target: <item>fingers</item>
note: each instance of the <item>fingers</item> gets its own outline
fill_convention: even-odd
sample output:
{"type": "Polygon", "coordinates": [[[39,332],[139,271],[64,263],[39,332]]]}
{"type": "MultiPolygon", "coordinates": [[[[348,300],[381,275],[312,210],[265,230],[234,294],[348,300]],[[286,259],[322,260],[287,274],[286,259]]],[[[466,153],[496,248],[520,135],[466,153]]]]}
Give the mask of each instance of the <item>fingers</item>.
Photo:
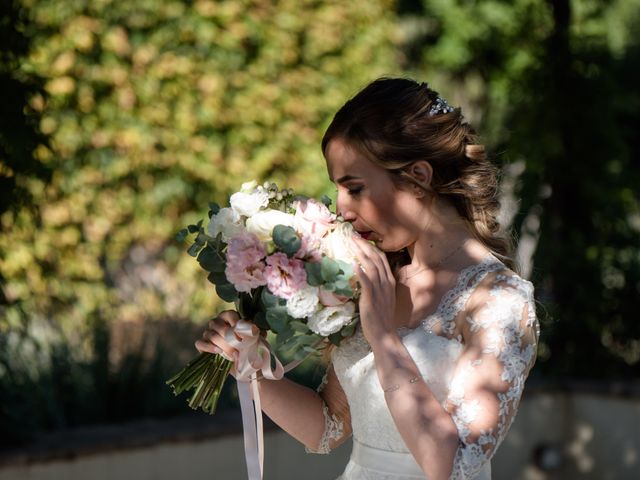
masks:
{"type": "MultiPolygon", "coordinates": [[[[387,259],[385,253],[372,245],[367,241],[359,237],[354,236],[352,240],[354,247],[354,251],[361,267],[355,270],[358,274],[362,272],[367,279],[373,282],[380,281],[394,285],[395,280],[387,259]]],[[[361,278],[364,275],[357,275],[361,278]]]]}
{"type": "Polygon", "coordinates": [[[234,327],[237,323],[240,318],[238,313],[234,310],[227,310],[220,313],[217,318],[219,318],[225,321],[226,323],[232,327],[234,327]]]}
{"type": "Polygon", "coordinates": [[[236,359],[238,354],[238,350],[232,347],[224,338],[225,333],[231,328],[235,326],[239,318],[238,314],[234,311],[225,311],[213,319],[209,320],[206,328],[202,335],[202,339],[195,342],[195,346],[198,351],[216,354],[222,354],[226,357],[232,360],[236,359]]]}

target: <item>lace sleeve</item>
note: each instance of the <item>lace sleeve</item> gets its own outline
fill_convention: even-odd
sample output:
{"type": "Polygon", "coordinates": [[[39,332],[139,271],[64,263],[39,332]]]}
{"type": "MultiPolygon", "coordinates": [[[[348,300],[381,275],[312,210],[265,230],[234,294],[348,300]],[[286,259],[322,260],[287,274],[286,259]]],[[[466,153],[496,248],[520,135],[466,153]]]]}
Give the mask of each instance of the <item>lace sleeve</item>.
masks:
{"type": "Polygon", "coordinates": [[[532,284],[515,275],[497,274],[491,282],[475,290],[465,310],[462,332],[465,348],[457,364],[444,407],[451,414],[458,431],[460,442],[455,458],[450,480],[473,479],[491,457],[505,436],[515,416],[526,378],[535,361],[539,328],[535,313],[532,284]]]}
{"type": "Polygon", "coordinates": [[[322,400],[323,410],[323,414],[325,421],[325,430],[315,451],[305,446],[306,453],[326,454],[346,440],[351,434],[351,425],[349,408],[346,397],[340,385],[332,364],[329,365],[317,390],[322,400]]]}

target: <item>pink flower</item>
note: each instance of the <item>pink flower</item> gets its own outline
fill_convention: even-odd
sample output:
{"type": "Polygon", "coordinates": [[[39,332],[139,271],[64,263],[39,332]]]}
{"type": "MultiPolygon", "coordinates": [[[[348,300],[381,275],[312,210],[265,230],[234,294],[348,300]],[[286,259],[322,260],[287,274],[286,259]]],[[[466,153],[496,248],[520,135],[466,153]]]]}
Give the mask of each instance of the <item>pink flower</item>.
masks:
{"type": "Polygon", "coordinates": [[[320,302],[323,306],[332,307],[340,305],[345,303],[350,298],[340,295],[338,295],[333,292],[327,291],[320,287],[318,295],[320,302]]]}
{"type": "Polygon", "coordinates": [[[271,293],[281,298],[289,299],[295,292],[307,287],[306,278],[306,272],[304,268],[304,264],[300,259],[294,258],[289,258],[283,253],[279,252],[273,254],[266,258],[267,267],[265,269],[266,284],[271,293]]]}
{"type": "Polygon", "coordinates": [[[298,251],[295,255],[296,258],[307,259],[315,263],[320,262],[322,258],[321,243],[319,239],[317,238],[303,233],[300,235],[301,239],[301,245],[298,251]]]}
{"type": "Polygon", "coordinates": [[[228,244],[226,257],[227,263],[225,270],[225,275],[239,292],[248,292],[255,288],[266,284],[265,273],[265,265],[262,260],[266,254],[264,246],[255,235],[248,233],[243,233],[235,237],[231,238],[228,244]]]}
{"type": "Polygon", "coordinates": [[[336,218],[335,214],[331,213],[327,207],[322,203],[312,198],[307,200],[294,202],[294,207],[296,211],[294,216],[294,220],[296,229],[309,235],[320,238],[330,229],[334,226],[336,218]]]}

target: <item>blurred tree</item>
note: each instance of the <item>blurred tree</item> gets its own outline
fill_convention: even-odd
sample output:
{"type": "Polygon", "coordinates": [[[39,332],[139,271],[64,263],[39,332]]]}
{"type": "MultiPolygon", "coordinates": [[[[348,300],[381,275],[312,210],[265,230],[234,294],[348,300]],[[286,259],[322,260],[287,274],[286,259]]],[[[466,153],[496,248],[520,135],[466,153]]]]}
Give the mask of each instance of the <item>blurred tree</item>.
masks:
{"type": "Polygon", "coordinates": [[[637,87],[640,71],[636,33],[640,20],[640,2],[584,0],[517,0],[513,2],[490,0],[479,2],[428,0],[413,2],[399,2],[401,20],[405,25],[405,66],[416,75],[434,78],[443,85],[443,93],[456,100],[485,135],[485,142],[502,155],[496,159],[507,167],[524,165],[515,185],[515,197],[521,199],[512,226],[522,237],[537,239],[532,276],[540,299],[543,336],[537,371],[556,376],[590,378],[620,378],[640,375],[640,326],[633,320],[640,289],[640,200],[638,194],[640,182],[639,152],[634,136],[640,119],[637,87]]]}
{"type": "MultiPolygon", "coordinates": [[[[54,172],[48,185],[36,174],[26,176],[22,198],[30,195],[40,214],[24,207],[0,217],[5,231],[0,239],[0,269],[7,282],[1,288],[9,303],[0,319],[0,334],[10,352],[21,352],[14,337],[17,326],[25,324],[35,355],[31,360],[7,353],[8,368],[34,380],[47,377],[62,355],[79,368],[63,370],[69,378],[57,378],[58,392],[42,410],[51,426],[119,415],[106,410],[121,386],[113,384],[127,356],[109,336],[116,325],[134,325],[168,319],[201,322],[219,306],[198,265],[175,243],[174,234],[184,225],[206,215],[207,201],[222,201],[245,180],[273,180],[307,194],[327,193],[328,183],[319,144],[323,129],[342,102],[370,79],[394,69],[393,18],[390,0],[377,0],[360,5],[336,1],[287,0],[189,1],[165,0],[115,1],[22,0],[23,11],[13,10],[32,23],[33,38],[25,59],[12,61],[11,74],[14,78],[44,78],[45,92],[33,91],[28,100],[32,112],[25,118],[20,106],[6,121],[28,121],[50,138],[50,148],[37,148],[37,158],[54,172]],[[78,405],[90,403],[81,393],[92,392],[95,411],[76,414],[78,405]]],[[[136,410],[135,402],[149,401],[132,395],[121,407],[136,410]]],[[[20,391],[16,375],[2,377],[20,391]]],[[[142,383],[145,369],[132,365],[142,383]]],[[[152,332],[156,328],[149,323],[142,330],[152,332]]],[[[13,21],[6,21],[3,28],[12,29],[13,21]]]]}

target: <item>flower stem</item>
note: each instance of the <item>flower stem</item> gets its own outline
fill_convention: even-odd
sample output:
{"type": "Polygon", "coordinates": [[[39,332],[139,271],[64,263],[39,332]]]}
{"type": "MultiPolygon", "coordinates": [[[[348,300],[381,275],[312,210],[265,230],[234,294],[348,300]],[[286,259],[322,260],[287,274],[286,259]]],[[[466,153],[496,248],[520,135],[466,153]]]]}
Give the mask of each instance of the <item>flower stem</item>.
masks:
{"type": "Polygon", "coordinates": [[[179,372],[168,380],[166,383],[171,386],[176,396],[185,391],[196,389],[188,400],[189,406],[193,409],[201,408],[212,416],[215,412],[218,400],[222,389],[233,363],[219,355],[207,353],[202,353],[190,362],[179,372]]]}

